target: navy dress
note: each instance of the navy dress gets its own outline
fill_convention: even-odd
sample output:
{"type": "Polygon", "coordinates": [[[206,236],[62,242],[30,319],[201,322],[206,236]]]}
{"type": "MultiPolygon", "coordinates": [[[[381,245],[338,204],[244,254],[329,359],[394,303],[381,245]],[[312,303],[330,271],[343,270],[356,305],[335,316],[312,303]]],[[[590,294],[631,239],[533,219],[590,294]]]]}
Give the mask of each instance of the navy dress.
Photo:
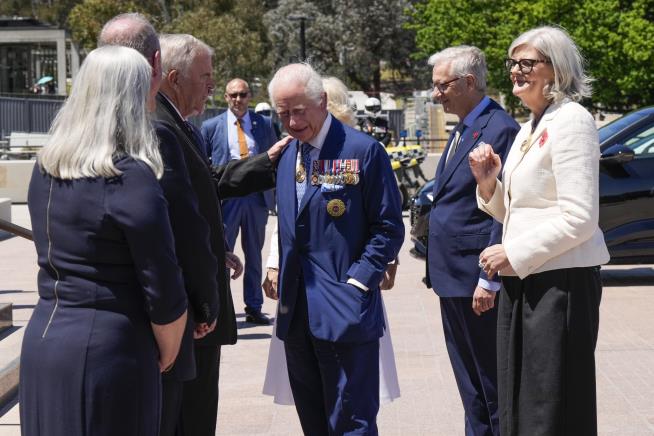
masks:
{"type": "Polygon", "coordinates": [[[116,167],[124,173],[118,177],[59,180],[42,173],[36,164],[30,183],[28,201],[40,269],[38,276],[39,299],[25,332],[21,355],[19,401],[23,436],[132,435],[156,436],[159,430],[160,410],[160,375],[158,367],[158,351],[150,323],[163,324],[171,322],[181,316],[187,305],[181,274],[174,252],[174,243],[163,193],[151,169],[142,162],[127,157],[116,160],[116,167]]]}

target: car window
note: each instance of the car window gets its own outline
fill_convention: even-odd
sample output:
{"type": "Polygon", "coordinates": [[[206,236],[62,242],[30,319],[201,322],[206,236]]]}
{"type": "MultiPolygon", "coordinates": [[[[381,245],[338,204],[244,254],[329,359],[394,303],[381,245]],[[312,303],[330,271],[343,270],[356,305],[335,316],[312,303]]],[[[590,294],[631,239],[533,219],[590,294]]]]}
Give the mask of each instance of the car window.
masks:
{"type": "Polygon", "coordinates": [[[610,137],[636,123],[641,119],[647,115],[642,112],[634,112],[636,113],[631,113],[619,118],[608,124],[604,126],[599,129],[599,135],[600,143],[602,143],[610,137]]]}
{"type": "Polygon", "coordinates": [[[640,131],[625,139],[624,144],[626,146],[633,150],[636,158],[643,157],[649,158],[654,157],[654,125],[649,125],[640,131]]]}

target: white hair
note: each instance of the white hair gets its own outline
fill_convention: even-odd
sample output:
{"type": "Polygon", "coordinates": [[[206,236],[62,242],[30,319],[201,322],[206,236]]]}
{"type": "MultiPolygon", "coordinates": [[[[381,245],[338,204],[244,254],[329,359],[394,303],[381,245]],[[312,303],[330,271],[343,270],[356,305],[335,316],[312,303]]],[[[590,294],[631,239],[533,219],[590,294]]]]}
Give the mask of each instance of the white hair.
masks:
{"type": "Polygon", "coordinates": [[[192,64],[198,55],[205,53],[211,58],[214,54],[214,50],[204,42],[188,34],[160,34],[159,37],[161,48],[161,54],[162,68],[164,76],[172,70],[178,70],[182,75],[186,76],[192,64]]]}
{"type": "Polygon", "coordinates": [[[353,127],[356,123],[355,115],[349,103],[348,89],[342,81],[335,77],[331,76],[329,77],[323,77],[322,82],[324,90],[327,95],[327,110],[335,116],[340,121],[353,127]]]}
{"type": "Polygon", "coordinates": [[[534,48],[550,61],[554,71],[554,83],[546,87],[545,97],[555,102],[568,98],[577,101],[592,94],[591,78],[584,71],[584,61],[577,46],[564,29],[548,26],[538,27],[522,34],[512,42],[508,50],[509,58],[517,48],[524,45],[528,45],[534,48]]]}
{"type": "Polygon", "coordinates": [[[313,68],[309,63],[295,63],[279,68],[268,85],[268,91],[271,101],[272,106],[276,109],[275,96],[276,90],[283,86],[298,85],[304,86],[305,95],[318,104],[321,101],[324,90],[321,76],[313,68]]]}
{"type": "Polygon", "coordinates": [[[114,165],[114,158],[127,155],[142,161],[150,167],[158,178],[163,174],[163,166],[157,140],[152,128],[147,111],[147,101],[150,90],[152,70],[145,58],[136,50],[120,46],[104,46],[89,53],[81,67],[72,88],[70,96],[59,111],[50,129],[50,139],[39,154],[38,161],[41,168],[52,176],[63,179],[75,179],[89,177],[112,177],[122,174],[114,165]]]}
{"type": "Polygon", "coordinates": [[[463,77],[467,75],[472,75],[475,79],[475,86],[478,91],[482,92],[486,92],[486,87],[487,67],[484,53],[478,48],[474,46],[461,45],[459,46],[449,47],[430,56],[428,64],[432,66],[443,63],[450,63],[450,73],[458,77],[463,77]]]}

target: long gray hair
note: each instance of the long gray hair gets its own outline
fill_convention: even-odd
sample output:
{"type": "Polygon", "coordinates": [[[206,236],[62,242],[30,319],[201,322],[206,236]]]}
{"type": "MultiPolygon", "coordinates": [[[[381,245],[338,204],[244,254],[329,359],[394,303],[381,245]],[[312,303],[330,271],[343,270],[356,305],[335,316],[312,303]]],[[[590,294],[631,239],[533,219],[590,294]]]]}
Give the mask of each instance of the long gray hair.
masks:
{"type": "Polygon", "coordinates": [[[51,138],[40,153],[38,159],[41,168],[52,176],[63,179],[73,179],[89,177],[111,177],[121,174],[112,160],[125,154],[142,161],[150,167],[159,179],[163,173],[163,165],[156,138],[147,111],[147,100],[149,96],[152,70],[145,58],[134,49],[117,46],[105,46],[94,50],[87,56],[73,85],[70,96],[58,113],[50,129],[51,138]]]}

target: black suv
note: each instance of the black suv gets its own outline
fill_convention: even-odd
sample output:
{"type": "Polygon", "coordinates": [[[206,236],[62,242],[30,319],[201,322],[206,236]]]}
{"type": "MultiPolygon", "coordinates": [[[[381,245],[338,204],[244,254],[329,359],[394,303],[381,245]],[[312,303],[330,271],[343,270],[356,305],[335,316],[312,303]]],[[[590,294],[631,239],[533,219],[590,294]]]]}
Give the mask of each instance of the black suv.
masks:
{"type": "MultiPolygon", "coordinates": [[[[605,240],[611,256],[610,264],[637,264],[654,263],[654,107],[648,107],[628,114],[604,126],[599,129],[601,157],[599,186],[600,194],[600,209],[599,224],[604,233],[605,240]]],[[[426,246],[434,180],[432,179],[423,186],[411,202],[411,236],[414,246],[411,250],[411,254],[419,258],[424,258],[426,254],[426,246]]]]}

